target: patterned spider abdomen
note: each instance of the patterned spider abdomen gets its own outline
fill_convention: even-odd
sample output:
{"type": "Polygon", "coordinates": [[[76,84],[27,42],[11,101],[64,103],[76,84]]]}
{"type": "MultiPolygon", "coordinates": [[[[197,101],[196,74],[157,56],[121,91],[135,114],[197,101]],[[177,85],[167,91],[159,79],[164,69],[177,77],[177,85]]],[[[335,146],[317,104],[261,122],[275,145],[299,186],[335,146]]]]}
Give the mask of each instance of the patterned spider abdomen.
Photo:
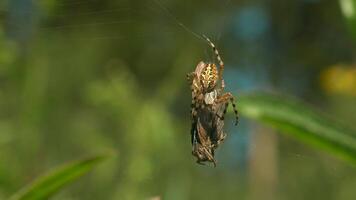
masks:
{"type": "Polygon", "coordinates": [[[209,92],[215,89],[217,83],[218,77],[218,71],[216,65],[212,63],[208,63],[210,64],[205,64],[204,68],[203,68],[199,78],[200,78],[201,83],[205,91],[205,92],[209,92]]]}

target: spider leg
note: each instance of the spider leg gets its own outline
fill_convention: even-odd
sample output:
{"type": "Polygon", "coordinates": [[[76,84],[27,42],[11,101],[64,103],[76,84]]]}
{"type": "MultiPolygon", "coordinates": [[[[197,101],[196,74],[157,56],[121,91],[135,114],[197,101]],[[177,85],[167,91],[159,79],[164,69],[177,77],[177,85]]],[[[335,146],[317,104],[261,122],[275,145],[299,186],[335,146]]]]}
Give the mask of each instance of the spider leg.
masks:
{"type": "Polygon", "coordinates": [[[191,112],[190,110],[192,123],[191,126],[191,142],[193,146],[193,151],[195,146],[198,142],[198,135],[197,137],[198,131],[198,126],[197,128],[198,122],[198,115],[199,105],[200,105],[198,101],[200,101],[202,100],[199,100],[200,94],[199,96],[200,92],[198,88],[196,88],[192,83],[191,87],[192,93],[191,112]]]}
{"type": "Polygon", "coordinates": [[[224,79],[221,79],[221,86],[220,87],[222,92],[224,90],[225,86],[225,84],[224,79]]]}
{"type": "MultiPolygon", "coordinates": [[[[199,105],[197,101],[198,101],[198,99],[200,92],[199,86],[198,86],[194,84],[194,80],[192,80],[191,85],[191,92],[192,96],[191,107],[191,115],[192,119],[196,116],[197,112],[198,106],[199,105]]],[[[195,72],[191,73],[191,75],[196,76],[195,72]]],[[[189,78],[188,80],[190,80],[189,78]]]]}
{"type": "Polygon", "coordinates": [[[194,80],[197,76],[195,72],[191,72],[186,74],[186,78],[189,84],[191,85],[192,84],[194,80]]]}
{"type": "Polygon", "coordinates": [[[233,95],[230,93],[226,93],[216,99],[216,103],[218,104],[225,103],[225,107],[223,112],[223,116],[221,116],[221,119],[224,119],[224,116],[226,113],[229,102],[229,100],[231,104],[232,104],[235,115],[235,119],[236,119],[235,125],[239,124],[238,123],[238,118],[239,120],[238,114],[238,110],[237,112],[235,101],[233,95]]]}
{"type": "Polygon", "coordinates": [[[218,76],[219,74],[219,79],[222,80],[222,85],[224,85],[223,80],[223,79],[224,63],[215,45],[209,38],[204,35],[203,36],[207,41],[212,48],[216,56],[219,63],[219,71],[218,76]]]}

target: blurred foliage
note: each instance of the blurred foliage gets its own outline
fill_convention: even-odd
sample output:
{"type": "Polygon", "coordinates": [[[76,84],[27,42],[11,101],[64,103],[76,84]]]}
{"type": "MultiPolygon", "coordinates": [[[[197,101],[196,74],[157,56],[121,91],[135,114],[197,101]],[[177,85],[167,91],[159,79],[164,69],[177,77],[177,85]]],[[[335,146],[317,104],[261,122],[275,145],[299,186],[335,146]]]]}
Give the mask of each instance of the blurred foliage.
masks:
{"type": "Polygon", "coordinates": [[[346,20],[348,26],[350,30],[352,36],[356,39],[356,1],[354,0],[339,0],[340,5],[342,13],[346,20]]]}
{"type": "Polygon", "coordinates": [[[31,184],[14,195],[9,199],[14,200],[34,200],[47,199],[60,189],[62,187],[72,182],[76,179],[83,175],[93,168],[97,164],[99,163],[108,156],[97,156],[87,159],[85,159],[68,164],[60,168],[54,170],[50,173],[43,177],[39,178],[31,184]]]}
{"type": "Polygon", "coordinates": [[[353,138],[347,141],[341,138],[354,137],[354,132],[342,130],[302,105],[287,98],[276,99],[263,96],[242,96],[244,92],[267,90],[299,97],[305,102],[355,129],[356,109],[353,87],[354,49],[345,21],[353,31],[353,15],[347,15],[348,10],[354,11],[353,0],[327,1],[291,1],[277,0],[272,2],[258,1],[158,1],[168,9],[168,14],[154,1],[105,0],[57,1],[10,0],[0,2],[0,74],[0,199],[8,197],[40,174],[68,160],[115,148],[120,154],[120,160],[109,159],[74,184],[61,190],[53,199],[142,199],[158,195],[164,199],[251,199],[254,192],[264,196],[264,188],[272,188],[270,199],[355,199],[356,174],[354,169],[344,162],[305,145],[319,137],[328,148],[329,152],[346,155],[343,146],[353,150],[353,138]],[[232,117],[226,116],[227,139],[217,152],[218,167],[214,169],[197,165],[191,155],[189,128],[190,91],[185,79],[185,74],[191,71],[200,60],[213,61],[209,47],[179,25],[173,18],[179,19],[190,30],[208,35],[217,45],[226,64],[225,75],[227,89],[236,95],[242,115],[241,123],[236,129],[232,125],[232,117]],[[294,137],[285,137],[282,133],[275,138],[265,135],[272,143],[256,141],[257,136],[266,134],[271,129],[246,118],[242,114],[269,123],[294,137]],[[272,155],[260,160],[252,155],[265,155],[257,144],[263,144],[274,150],[272,155]],[[304,143],[297,142],[293,139],[301,136],[304,143]],[[263,172],[270,174],[271,179],[259,174],[263,172]],[[251,167],[253,162],[257,162],[258,170],[251,167]]]}
{"type": "Polygon", "coordinates": [[[355,96],[356,94],[356,69],[354,66],[340,65],[334,65],[336,66],[331,66],[324,71],[320,74],[321,84],[322,87],[327,93],[332,94],[348,95],[355,96]]]}
{"type": "Polygon", "coordinates": [[[334,154],[356,165],[356,138],[353,130],[346,128],[333,120],[328,119],[316,112],[311,108],[293,99],[286,97],[279,97],[271,95],[261,94],[257,95],[240,96],[240,108],[242,113],[249,117],[266,122],[282,132],[288,133],[295,138],[319,148],[324,149],[330,153],[334,154]]]}

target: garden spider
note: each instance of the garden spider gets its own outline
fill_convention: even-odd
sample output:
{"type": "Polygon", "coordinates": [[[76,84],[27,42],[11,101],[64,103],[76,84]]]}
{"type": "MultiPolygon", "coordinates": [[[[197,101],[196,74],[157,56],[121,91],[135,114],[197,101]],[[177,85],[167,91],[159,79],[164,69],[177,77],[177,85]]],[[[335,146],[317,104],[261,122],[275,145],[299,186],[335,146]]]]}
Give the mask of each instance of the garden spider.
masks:
{"type": "Polygon", "coordinates": [[[214,158],[214,151],[223,140],[225,139],[226,135],[223,130],[224,122],[224,116],[226,113],[227,107],[231,101],[236,118],[236,125],[238,122],[238,115],[232,94],[230,92],[222,94],[225,86],[223,76],[224,64],[215,45],[210,40],[210,39],[204,36],[204,37],[212,48],[216,56],[219,63],[219,73],[216,65],[213,63],[206,63],[202,61],[196,67],[195,71],[187,74],[187,78],[192,90],[191,119],[192,119],[191,134],[191,141],[193,146],[192,153],[197,159],[197,163],[201,164],[206,161],[213,162],[216,167],[216,162],[214,158]]]}

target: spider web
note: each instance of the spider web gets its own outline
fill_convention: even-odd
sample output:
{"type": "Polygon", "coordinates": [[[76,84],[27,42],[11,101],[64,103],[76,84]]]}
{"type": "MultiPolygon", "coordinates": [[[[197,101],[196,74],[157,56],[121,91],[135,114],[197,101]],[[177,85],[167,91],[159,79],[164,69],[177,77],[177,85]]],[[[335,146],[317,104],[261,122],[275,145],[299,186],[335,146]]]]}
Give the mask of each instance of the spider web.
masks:
{"type": "MultiPolygon", "coordinates": [[[[175,16],[174,12],[168,9],[165,2],[157,0],[149,0],[140,5],[141,9],[135,8],[136,6],[124,1],[119,1],[114,7],[106,8],[92,8],[91,6],[100,1],[90,0],[84,0],[82,1],[64,1],[53,3],[52,7],[44,4],[27,3],[27,6],[16,10],[11,8],[13,3],[8,3],[7,9],[0,9],[0,18],[10,37],[15,37],[19,34],[24,33],[29,37],[33,37],[50,38],[51,36],[59,33],[66,34],[82,30],[108,30],[113,27],[116,30],[106,31],[93,31],[91,35],[87,33],[80,37],[76,37],[75,40],[124,40],[128,38],[149,39],[153,38],[158,34],[167,37],[180,31],[179,29],[184,30],[191,36],[201,40],[206,46],[205,51],[210,50],[205,41],[200,35],[205,34],[211,37],[210,31],[214,29],[217,34],[213,34],[213,39],[215,43],[219,42],[223,28],[225,19],[221,20],[207,28],[210,30],[201,31],[196,22],[193,26],[197,28],[199,33],[194,31],[183,22],[175,16]],[[149,26],[153,21],[142,21],[142,18],[136,16],[145,16],[155,18],[154,20],[161,21],[157,31],[153,33],[148,33],[138,30],[136,32],[132,29],[128,37],[127,32],[124,27],[132,27],[144,24],[149,26]],[[61,19],[68,19],[69,17],[74,19],[65,21],[61,19]]],[[[223,7],[227,7],[230,1],[228,0],[223,7]]],[[[196,18],[195,13],[191,13],[192,18],[196,18]]],[[[211,54],[207,58],[215,58],[211,54]]],[[[226,18],[227,14],[223,14],[223,18],[226,18]]]]}
{"type": "MultiPolygon", "coordinates": [[[[161,2],[157,0],[149,0],[140,5],[141,9],[135,8],[135,5],[130,5],[130,3],[124,1],[120,1],[114,4],[122,3],[126,5],[117,5],[109,9],[105,8],[92,8],[91,6],[100,1],[88,0],[74,2],[64,1],[57,3],[52,7],[33,3],[27,3],[27,6],[19,9],[12,9],[12,3],[8,3],[7,9],[0,9],[0,13],[2,17],[3,24],[7,30],[13,33],[16,33],[24,31],[24,22],[30,22],[34,30],[35,34],[39,34],[44,33],[48,34],[61,32],[65,33],[73,30],[93,27],[98,29],[112,27],[119,28],[121,24],[129,24],[133,26],[137,25],[139,23],[150,23],[149,21],[143,22],[142,19],[136,16],[153,16],[153,18],[167,18],[164,23],[159,24],[162,30],[157,31],[158,34],[162,34],[176,32],[177,30],[172,30],[173,26],[178,25],[190,34],[195,37],[202,39],[200,34],[195,33],[192,29],[187,27],[184,23],[177,19],[167,7],[161,2]],[[61,18],[67,18],[72,16],[74,23],[71,21],[62,21],[61,18]],[[81,7],[89,7],[86,10],[74,11],[81,7]],[[119,13],[124,13],[120,16],[114,16],[119,13]],[[80,17],[81,21],[75,20],[75,19],[80,17]]],[[[118,29],[120,31],[110,34],[98,34],[91,37],[83,37],[82,39],[94,40],[101,39],[116,39],[121,40],[126,38],[128,36],[114,36],[122,30],[118,29]]],[[[153,36],[140,33],[137,37],[151,37],[153,36]]]]}
{"type": "MultiPolygon", "coordinates": [[[[117,5],[109,9],[105,8],[94,8],[89,6],[100,1],[87,0],[71,2],[69,1],[57,3],[56,8],[60,10],[54,14],[48,14],[44,11],[42,16],[37,14],[42,11],[35,6],[31,9],[26,7],[19,11],[13,11],[10,9],[0,9],[0,17],[11,34],[15,35],[18,33],[24,32],[24,28],[33,28],[31,35],[35,38],[40,37],[43,39],[51,39],[53,35],[63,34],[65,35],[84,30],[93,31],[81,37],[68,38],[67,41],[75,40],[98,41],[104,40],[107,41],[123,41],[136,39],[140,41],[144,41],[157,38],[157,35],[167,38],[173,38],[178,34],[183,35],[183,31],[189,35],[184,37],[190,37],[197,42],[199,42],[205,50],[206,60],[215,59],[215,56],[211,53],[211,49],[206,43],[202,43],[200,35],[203,33],[211,37],[211,30],[215,30],[212,39],[218,45],[221,41],[231,13],[225,12],[217,23],[207,23],[211,26],[197,26],[197,23],[187,26],[187,22],[176,16],[176,12],[165,2],[157,0],[148,1],[141,5],[142,9],[138,9],[133,5],[126,6],[117,5]],[[24,26],[23,17],[31,16],[34,18],[33,27],[24,26]],[[139,29],[134,28],[141,25],[145,25],[145,27],[152,27],[154,30],[150,32],[145,32],[139,29]],[[79,11],[74,14],[70,11],[79,7],[86,7],[90,7],[85,11],[79,11]],[[80,18],[80,20],[66,21],[60,19],[69,17],[76,18],[80,18]],[[142,15],[152,19],[146,21],[142,21],[142,15]],[[154,20],[160,21],[158,26],[153,25],[154,20]],[[5,17],[11,13],[13,18],[5,17]],[[130,30],[125,30],[128,24],[130,30]]],[[[314,160],[314,155],[306,155],[305,153],[285,152],[287,156],[295,160],[308,161],[314,160]]],[[[220,6],[224,12],[232,2],[228,0],[220,6]]],[[[335,178],[342,179],[344,177],[334,173],[335,178]]],[[[193,19],[199,12],[189,14],[193,19]]],[[[331,166],[332,171],[337,171],[337,166],[331,166]]],[[[227,132],[236,132],[235,128],[227,132]]],[[[251,149],[256,148],[252,142],[251,149]]],[[[126,4],[128,2],[120,1],[126,4]]]]}
{"type": "MultiPolygon", "coordinates": [[[[171,6],[168,8],[169,2],[160,0],[150,0],[141,5],[142,9],[138,9],[124,1],[119,1],[116,6],[109,9],[105,8],[92,8],[91,5],[101,1],[92,0],[83,0],[79,1],[64,1],[57,3],[54,7],[59,10],[53,14],[45,14],[51,11],[44,11],[40,9],[41,5],[32,5],[32,8],[23,8],[17,11],[12,11],[11,8],[5,9],[0,9],[3,23],[10,33],[14,34],[23,32],[24,25],[23,17],[33,17],[33,37],[52,38],[52,35],[65,34],[83,30],[109,30],[107,31],[93,31],[90,36],[76,37],[72,39],[68,38],[68,43],[72,40],[79,40],[96,41],[105,40],[124,41],[128,39],[132,39],[149,40],[157,37],[157,34],[167,37],[174,37],[175,33],[183,34],[182,30],[189,35],[183,37],[190,37],[204,45],[206,60],[214,60],[215,57],[210,48],[200,35],[205,34],[212,38],[215,44],[219,44],[223,36],[230,17],[230,12],[225,12],[231,4],[231,0],[227,0],[222,3],[216,1],[216,5],[222,10],[222,17],[216,20],[207,27],[197,26],[197,23],[188,26],[186,22],[177,17],[171,6]],[[159,19],[159,27],[154,27],[158,30],[149,33],[145,33],[140,30],[131,30],[135,33],[129,36],[126,29],[119,26],[123,25],[138,26],[144,24],[148,27],[152,25],[152,21],[142,21],[142,18],[136,16],[153,16],[153,20],[159,19]],[[74,20],[74,22],[60,20],[67,17],[78,18],[82,20],[74,20]],[[73,9],[77,9],[80,7],[89,7],[85,10],[82,10],[73,14],[73,9]],[[214,30],[215,34],[210,34],[211,30],[214,30]],[[123,7],[120,3],[126,4],[123,7]],[[110,29],[115,27],[115,31],[110,29]],[[12,17],[5,17],[8,15],[12,17]],[[119,13],[123,14],[115,15],[119,13]]],[[[311,157],[297,153],[295,154],[291,153],[289,154],[297,159],[308,159],[311,157]]],[[[189,13],[191,18],[196,18],[197,13],[189,13]]],[[[238,90],[233,90],[234,94],[238,90]]]]}

